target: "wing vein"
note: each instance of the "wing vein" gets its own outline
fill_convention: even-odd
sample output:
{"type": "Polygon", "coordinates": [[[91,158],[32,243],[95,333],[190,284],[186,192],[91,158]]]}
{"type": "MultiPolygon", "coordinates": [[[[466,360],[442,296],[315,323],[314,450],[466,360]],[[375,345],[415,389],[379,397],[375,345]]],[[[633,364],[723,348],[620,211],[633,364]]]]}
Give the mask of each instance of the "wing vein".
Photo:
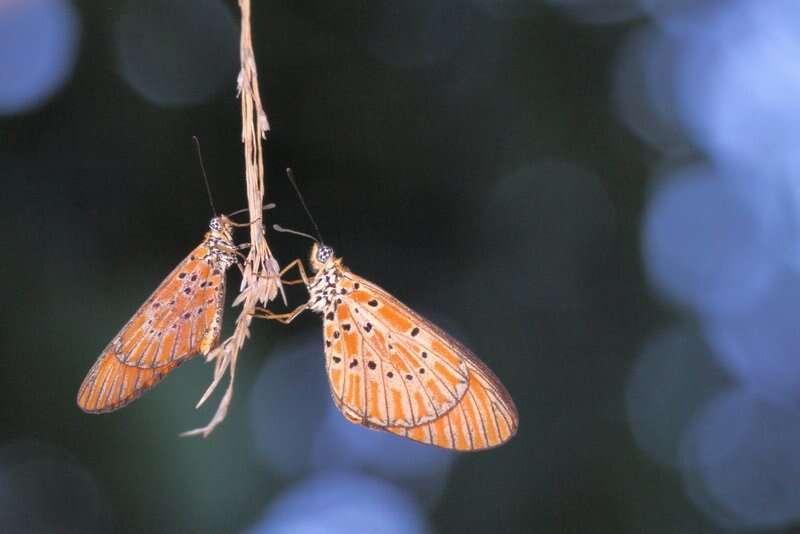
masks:
{"type": "Polygon", "coordinates": [[[447,420],[450,434],[451,442],[452,447],[456,447],[456,441],[453,429],[452,422],[451,418],[447,414],[447,420]]]}
{"type": "Polygon", "coordinates": [[[474,405],[476,411],[476,415],[480,420],[481,428],[483,435],[485,442],[488,448],[490,446],[490,442],[488,438],[488,433],[487,433],[483,415],[476,399],[472,391],[468,391],[468,394],[474,405]]]}
{"type": "Polygon", "coordinates": [[[472,435],[472,431],[469,424],[469,420],[462,404],[458,407],[461,411],[461,415],[464,427],[466,428],[470,444],[470,449],[475,449],[474,441],[472,435]]]}
{"type": "MultiPolygon", "coordinates": [[[[378,357],[378,361],[380,366],[379,369],[385,405],[385,425],[390,425],[390,419],[388,397],[385,374],[384,369],[384,363],[382,358],[378,357]]],[[[363,335],[362,337],[362,347],[365,342],[363,335]]]]}
{"type": "Polygon", "coordinates": [[[176,323],[177,326],[174,340],[173,341],[168,362],[172,362],[175,356],[176,349],[178,344],[180,340],[180,336],[182,327],[182,323],[176,323]]]}

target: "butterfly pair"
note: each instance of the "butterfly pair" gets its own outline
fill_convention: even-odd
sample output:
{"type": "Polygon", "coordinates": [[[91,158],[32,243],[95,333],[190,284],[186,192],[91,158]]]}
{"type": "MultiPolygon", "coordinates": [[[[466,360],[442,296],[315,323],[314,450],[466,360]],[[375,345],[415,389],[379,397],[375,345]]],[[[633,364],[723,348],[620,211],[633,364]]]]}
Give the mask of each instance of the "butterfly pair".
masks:
{"type": "MultiPolygon", "coordinates": [[[[263,309],[262,316],[288,323],[307,308],[323,315],[326,366],[334,402],[348,420],[367,427],[390,432],[420,442],[454,450],[472,451],[490,448],[506,443],[516,432],[519,420],[512,399],[494,374],[469,350],[376,285],[350,272],[328,246],[314,243],[311,253],[312,280],[307,276],[300,260],[293,261],[282,271],[281,276],[296,266],[309,292],[309,300],[289,314],[275,314],[263,309]]],[[[226,216],[214,217],[202,243],[169,275],[105,349],[87,375],[78,393],[78,405],[88,413],[105,413],[121,408],[155,386],[161,379],[187,359],[197,354],[208,354],[218,342],[224,302],[226,270],[236,262],[237,249],[232,239],[232,223],[226,216]]]]}

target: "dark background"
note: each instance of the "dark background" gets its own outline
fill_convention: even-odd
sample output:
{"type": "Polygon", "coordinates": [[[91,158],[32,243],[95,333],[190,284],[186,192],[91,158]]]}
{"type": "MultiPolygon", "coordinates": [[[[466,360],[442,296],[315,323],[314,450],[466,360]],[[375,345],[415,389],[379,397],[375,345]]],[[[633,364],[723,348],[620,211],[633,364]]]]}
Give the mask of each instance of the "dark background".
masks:
{"type": "MultiPolygon", "coordinates": [[[[238,6],[204,2],[74,2],[71,7],[76,39],[72,71],[37,104],[0,116],[0,171],[4,194],[0,367],[0,496],[5,495],[7,529],[76,532],[283,532],[268,519],[281,496],[332,467],[345,478],[354,472],[402,489],[421,528],[398,518],[396,532],[713,532],[732,525],[706,509],[683,471],[647,459],[631,433],[629,377],[643,346],[662,329],[681,322],[676,353],[707,352],[690,315],[658,300],[648,287],[640,251],[641,222],[653,171],[665,160],[622,123],[615,100],[620,90],[616,65],[631,36],[654,22],[631,1],[590,8],[561,9],[556,2],[388,2],[254,1],[253,29],[262,95],[272,128],[266,144],[267,200],[278,204],[267,220],[310,232],[312,228],[282,171],[290,165],[324,236],[353,271],[381,285],[467,342],[505,383],[521,412],[519,436],[498,450],[446,458],[432,495],[351,457],[340,465],[334,436],[319,435],[319,414],[328,407],[324,382],[291,382],[292,360],[270,376],[271,390],[260,393],[259,371],[289,354],[311,354],[311,374],[323,372],[320,319],[307,313],[289,327],[258,320],[241,355],[234,399],[227,420],[208,439],[179,438],[177,433],[206,423],[220,395],[199,411],[192,408],[210,380],[212,367],[193,360],[136,403],[113,415],[87,416],[75,406],[77,388],[96,356],[163,277],[201,239],[211,215],[191,137],[199,136],[216,206],[226,213],[246,206],[239,103],[235,95],[238,47],[238,6]],[[311,467],[275,471],[259,439],[300,451],[313,436],[329,454],[311,467]]],[[[306,240],[270,232],[269,241],[281,264],[308,254],[306,240]]],[[[392,449],[370,450],[380,464],[407,463],[419,447],[392,449]]],[[[304,517],[328,513],[311,501],[301,507],[304,517]]],[[[240,281],[234,269],[229,274],[229,303],[240,281]]],[[[677,387],[676,399],[703,395],[677,387]]],[[[666,406],[663,424],[679,433],[666,406]]],[[[303,291],[290,292],[292,308],[303,300],[303,291]]],[[[225,334],[238,311],[227,311],[225,334]]],[[[710,362],[708,375],[722,376],[710,362]]],[[[621,87],[637,89],[635,78],[621,87]]]]}

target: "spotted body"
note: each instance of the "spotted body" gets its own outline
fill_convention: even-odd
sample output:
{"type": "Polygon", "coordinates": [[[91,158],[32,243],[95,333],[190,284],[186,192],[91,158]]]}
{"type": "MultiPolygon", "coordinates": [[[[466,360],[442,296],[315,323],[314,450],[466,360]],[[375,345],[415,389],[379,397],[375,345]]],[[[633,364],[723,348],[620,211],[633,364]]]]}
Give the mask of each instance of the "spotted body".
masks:
{"type": "Polygon", "coordinates": [[[119,409],[140,396],[187,359],[197,354],[208,354],[217,343],[221,329],[225,294],[225,273],[230,266],[236,263],[236,247],[233,242],[231,221],[224,216],[212,218],[202,243],[191,252],[159,286],[108,345],[90,370],[79,389],[77,403],[85,412],[102,413],[119,409]]]}
{"type": "Polygon", "coordinates": [[[516,409],[507,391],[495,376],[472,352],[378,286],[350,272],[329,247],[314,245],[310,262],[316,274],[308,284],[309,295],[308,308],[322,315],[326,364],[333,400],[346,418],[352,422],[444,448],[468,451],[495,447],[507,441],[516,433],[518,422],[516,409]]]}

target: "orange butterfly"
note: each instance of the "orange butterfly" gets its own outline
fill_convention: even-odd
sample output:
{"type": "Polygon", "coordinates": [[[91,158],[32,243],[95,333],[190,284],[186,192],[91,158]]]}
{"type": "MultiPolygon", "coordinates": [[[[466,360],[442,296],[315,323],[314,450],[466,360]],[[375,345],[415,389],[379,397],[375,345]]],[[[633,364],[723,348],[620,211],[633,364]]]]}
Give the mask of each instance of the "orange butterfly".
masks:
{"type": "Polygon", "coordinates": [[[104,350],[84,379],[77,396],[77,404],[87,413],[103,413],[116,410],[131,402],[156,385],[160,380],[190,357],[198,353],[207,354],[216,346],[221,328],[225,294],[225,273],[237,260],[237,249],[232,240],[232,223],[225,215],[212,218],[203,242],[191,252],[161,284],[104,350]]]}
{"type": "Polygon", "coordinates": [[[303,311],[309,309],[323,315],[326,366],[334,402],[348,420],[366,427],[390,432],[427,444],[463,451],[475,451],[499,446],[515,435],[518,427],[518,414],[508,392],[491,371],[468,349],[379,287],[349,271],[327,246],[315,243],[312,248],[310,260],[315,276],[310,282],[299,259],[286,266],[282,274],[296,265],[309,292],[309,301],[290,313],[277,314],[261,309],[265,317],[288,323],[303,311]]]}

